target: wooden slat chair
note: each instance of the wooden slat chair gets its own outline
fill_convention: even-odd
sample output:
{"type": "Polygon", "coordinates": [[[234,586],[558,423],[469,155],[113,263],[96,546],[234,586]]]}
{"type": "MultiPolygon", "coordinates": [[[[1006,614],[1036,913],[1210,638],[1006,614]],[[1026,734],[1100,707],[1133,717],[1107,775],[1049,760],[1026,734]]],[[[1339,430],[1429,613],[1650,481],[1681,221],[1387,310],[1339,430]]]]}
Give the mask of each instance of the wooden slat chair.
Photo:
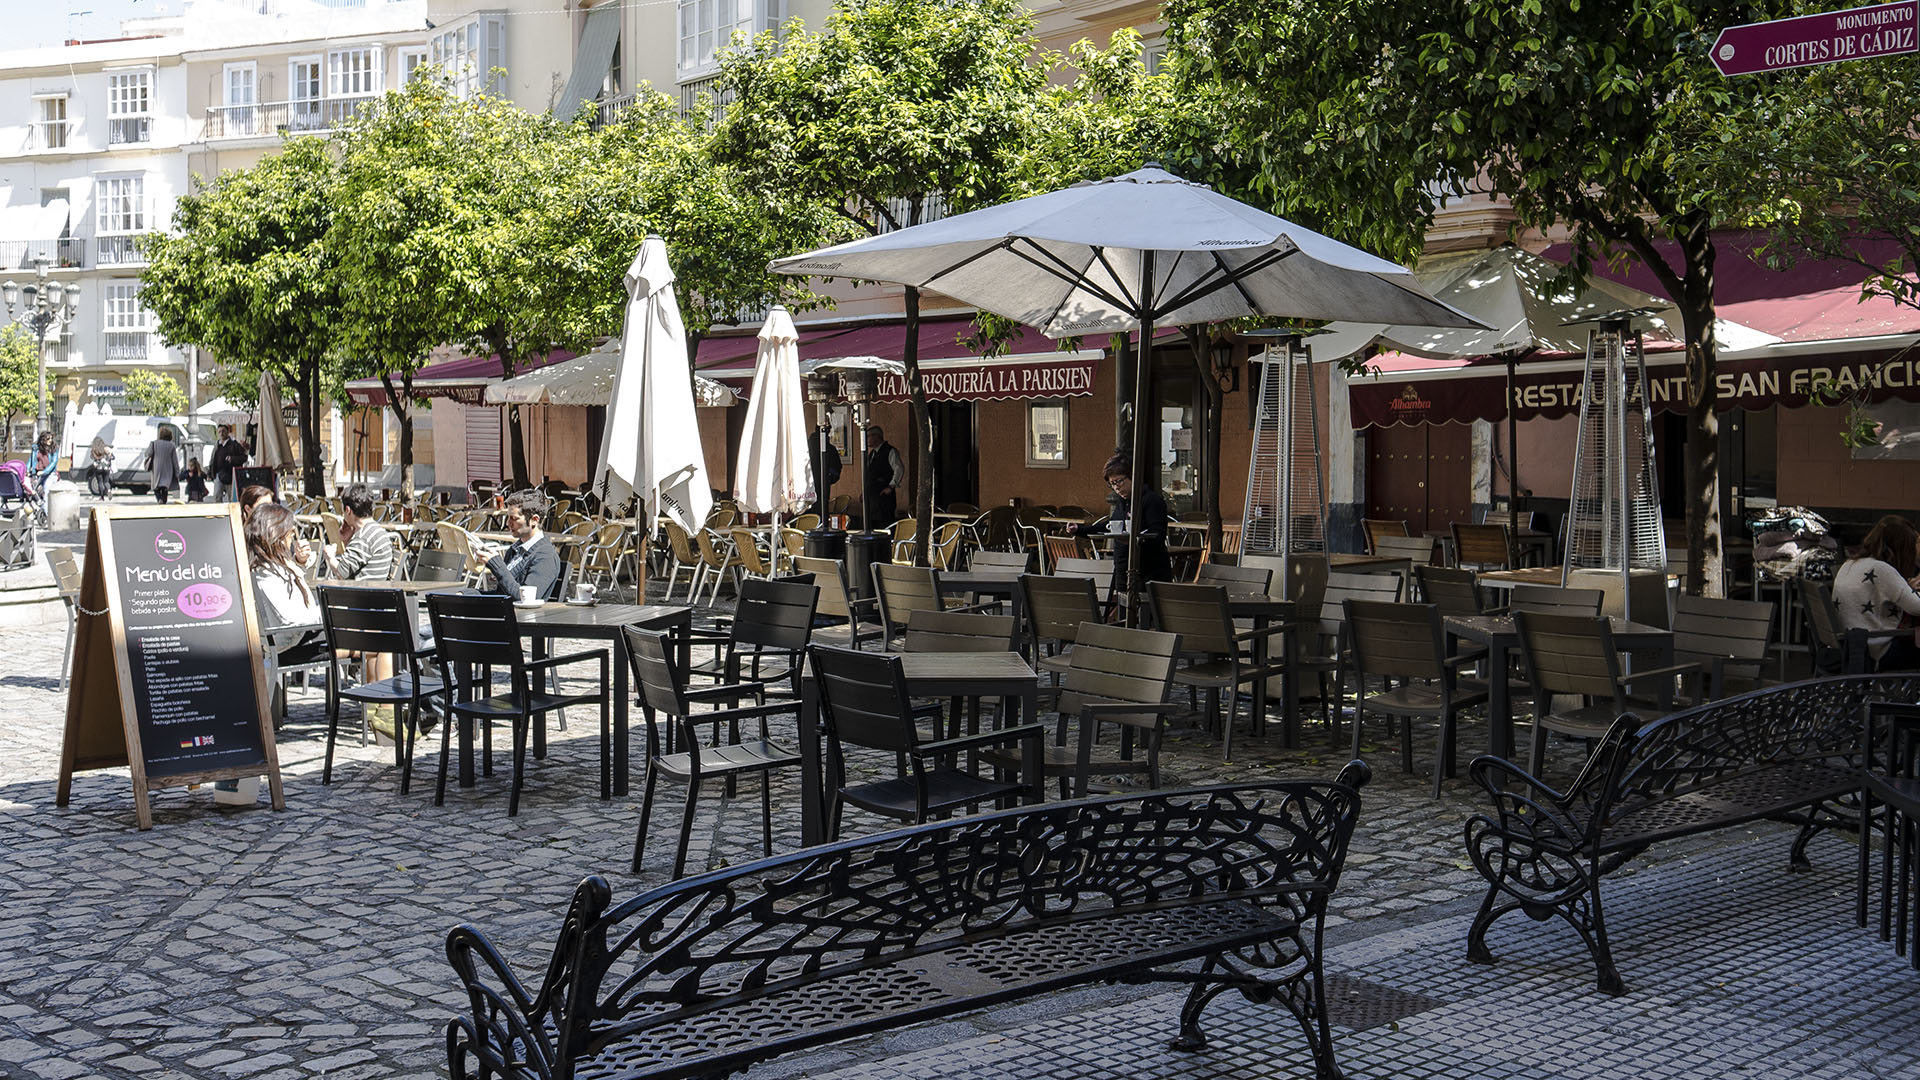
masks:
{"type": "Polygon", "coordinates": [[[801,658],[810,639],[821,589],[817,585],[752,578],[743,583],[733,618],[722,631],[695,630],[689,638],[691,647],[710,647],[714,653],[709,661],[690,665],[685,674],[727,684],[753,682],[765,684],[784,683],[787,696],[799,698],[801,658]]]}
{"type": "Polygon", "coordinates": [[[1360,686],[1355,712],[1353,742],[1355,757],[1359,756],[1365,716],[1369,710],[1395,717],[1399,724],[1402,771],[1412,773],[1412,720],[1419,718],[1435,719],[1439,724],[1434,771],[1434,798],[1439,798],[1444,778],[1455,775],[1456,718],[1461,710],[1487,703],[1489,696],[1486,684],[1461,678],[1458,667],[1475,659],[1470,656],[1447,656],[1440,614],[1434,605],[1348,600],[1343,602],[1354,671],[1360,686]],[[1382,691],[1370,694],[1365,690],[1368,675],[1383,679],[1382,691]]]}
{"type": "Polygon", "coordinates": [[[391,706],[398,710],[395,720],[395,763],[401,770],[401,793],[409,793],[413,758],[423,710],[436,698],[445,698],[446,682],[423,674],[423,659],[433,656],[434,646],[418,644],[413,610],[399,590],[350,587],[321,588],[319,598],[329,658],[349,653],[394,656],[402,669],[386,679],[349,686],[342,685],[339,663],[327,663],[327,727],[322,783],[329,785],[343,699],[360,703],[363,729],[368,706],[391,706]]]}
{"type": "Polygon", "coordinates": [[[1307,623],[1302,613],[1295,616],[1305,629],[1296,637],[1303,640],[1293,661],[1295,677],[1307,672],[1315,674],[1322,707],[1322,718],[1331,737],[1338,738],[1341,713],[1345,707],[1347,675],[1352,666],[1345,625],[1345,601],[1352,600],[1392,603],[1399,603],[1401,582],[1397,575],[1364,574],[1333,571],[1328,573],[1317,611],[1317,623],[1307,623]]]}
{"type": "Polygon", "coordinates": [[[1774,609],[1774,603],[1700,597],[1682,594],[1674,598],[1674,653],[1676,661],[1701,664],[1707,671],[1707,697],[1716,699],[1769,685],[1762,674],[1769,652],[1774,609]]]}
{"type": "Polygon", "coordinates": [[[827,772],[829,838],[838,838],[843,808],[849,803],[875,813],[917,823],[964,808],[1019,796],[1037,795],[1024,778],[1016,781],[979,777],[952,764],[959,754],[1007,746],[1022,746],[1022,760],[1038,762],[1045,729],[1036,723],[929,742],[921,734],[899,656],[829,648],[815,644],[809,648],[810,666],[818,682],[827,772]],[[866,748],[891,754],[907,763],[903,775],[872,781],[848,783],[846,748],[866,748]]]}
{"type": "Polygon", "coordinates": [[[797,753],[771,739],[767,717],[794,711],[793,703],[766,704],[762,682],[723,683],[691,690],[679,669],[667,635],[629,626],[622,629],[646,719],[647,738],[646,783],[630,869],[640,874],[656,785],[662,776],[687,788],[672,877],[682,877],[701,786],[705,781],[725,779],[730,785],[743,775],[759,774],[761,782],[764,853],[771,855],[771,773],[781,769],[798,769],[802,760],[797,753]],[[758,721],[757,737],[742,740],[739,727],[741,721],[758,721]],[[711,728],[710,745],[702,747],[698,728],[711,728]],[[661,739],[661,728],[676,727],[675,737],[661,739]],[[725,707],[703,712],[696,707],[716,703],[725,707]]]}
{"type": "Polygon", "coordinates": [[[1127,602],[1125,596],[1116,591],[1115,564],[1111,559],[1091,558],[1061,559],[1053,570],[1053,576],[1084,577],[1093,579],[1096,595],[1100,598],[1103,610],[1102,621],[1115,621],[1115,612],[1127,602]]]}
{"type": "Polygon", "coordinates": [[[871,638],[885,639],[882,629],[871,621],[877,614],[877,598],[853,599],[847,586],[845,564],[843,560],[802,557],[795,560],[796,572],[810,574],[819,592],[815,610],[815,622],[811,640],[841,647],[859,648],[861,641],[871,638]]]}
{"type": "Polygon", "coordinates": [[[1454,558],[1456,567],[1483,570],[1506,570],[1512,568],[1512,547],[1506,526],[1502,524],[1469,524],[1455,521],[1450,525],[1454,543],[1454,558]]]}
{"type": "MultiPolygon", "coordinates": [[[[1386,535],[1374,539],[1373,554],[1384,557],[1406,559],[1412,568],[1431,565],[1435,557],[1436,542],[1430,537],[1395,536],[1386,535]]],[[[1411,596],[1417,593],[1417,581],[1409,580],[1402,593],[1411,596]]]]}
{"type": "Polygon", "coordinates": [[[1799,577],[1794,584],[1807,622],[1809,637],[1815,648],[1814,664],[1816,673],[1858,674],[1873,671],[1875,664],[1871,649],[1875,643],[1889,641],[1894,637],[1913,633],[1909,630],[1870,632],[1864,629],[1848,629],[1842,621],[1828,585],[1799,577]]]}
{"type": "MultiPolygon", "coordinates": [[[[1075,649],[1063,674],[1058,705],[1059,719],[1053,744],[1047,747],[1041,765],[1043,776],[1059,777],[1063,797],[1084,798],[1092,791],[1091,777],[1144,776],[1148,789],[1161,787],[1160,753],[1167,716],[1179,707],[1168,700],[1181,641],[1177,634],[1119,627],[1090,620],[1077,630],[1075,649]],[[1114,753],[1095,754],[1101,723],[1117,724],[1121,739],[1114,753]],[[1146,756],[1136,758],[1136,741],[1146,756]]],[[[982,756],[1005,768],[1015,768],[1020,764],[1004,751],[991,751],[982,756]]]]}
{"type": "MultiPolygon", "coordinates": [[[[1633,683],[1655,683],[1691,673],[1697,680],[1701,670],[1694,662],[1638,671],[1623,677],[1609,619],[1596,615],[1559,615],[1517,610],[1513,615],[1532,692],[1536,698],[1533,735],[1529,754],[1529,773],[1541,777],[1548,731],[1588,740],[1587,757],[1621,714],[1635,709],[1665,711],[1657,704],[1631,698],[1628,692],[1633,683]],[[1555,708],[1555,697],[1577,697],[1583,702],[1575,707],[1555,708]]],[[[1692,700],[1701,701],[1697,688],[1692,700]]]]}
{"type": "Polygon", "coordinates": [[[1268,594],[1273,575],[1272,569],[1266,566],[1229,564],[1209,562],[1200,565],[1194,584],[1222,586],[1231,594],[1268,594]]]}
{"type": "Polygon", "coordinates": [[[1411,535],[1407,521],[1386,519],[1361,519],[1369,553],[1379,554],[1378,545],[1379,540],[1384,537],[1406,538],[1411,535]]]}
{"type": "Polygon", "coordinates": [[[412,581],[458,582],[465,580],[467,559],[461,554],[433,548],[421,551],[415,558],[412,571],[412,581]]]}
{"type": "Polygon", "coordinates": [[[1506,610],[1512,613],[1524,612],[1536,615],[1568,615],[1590,617],[1600,614],[1604,596],[1602,590],[1530,585],[1519,585],[1511,589],[1506,610]]]}
{"type": "Polygon", "coordinates": [[[44,550],[45,558],[54,577],[58,595],[67,616],[67,628],[60,672],[60,690],[65,693],[69,684],[71,655],[77,627],[78,605],[82,575],[81,569],[70,547],[49,547],[44,550]]]}
{"type": "Polygon", "coordinates": [[[896,647],[905,630],[907,620],[912,611],[979,610],[979,606],[970,606],[944,596],[939,587],[939,572],[933,568],[905,566],[885,563],[874,563],[873,571],[886,648],[890,650],[896,647]]]}
{"type": "Polygon", "coordinates": [[[1422,601],[1436,606],[1442,618],[1484,615],[1488,608],[1485,592],[1478,582],[1478,576],[1474,571],[1430,565],[1415,566],[1415,573],[1422,601]]]}
{"type": "MultiPolygon", "coordinates": [[[[1229,613],[1227,588],[1215,585],[1181,584],[1150,582],[1150,594],[1160,630],[1181,637],[1180,655],[1190,662],[1174,672],[1175,683],[1207,692],[1209,720],[1222,731],[1224,755],[1231,761],[1232,735],[1241,687],[1253,681],[1286,672],[1288,665],[1284,650],[1268,649],[1265,664],[1256,664],[1250,647],[1258,639],[1291,630],[1291,624],[1276,622],[1262,629],[1236,630],[1229,613]],[[1222,690],[1227,698],[1225,713],[1221,708],[1222,690]]],[[[1256,729],[1264,718],[1254,717],[1256,729]]]]}
{"type": "Polygon", "coordinates": [[[1023,575],[1020,580],[1027,619],[1030,652],[1039,670],[1061,675],[1070,664],[1070,651],[1076,641],[1079,628],[1086,623],[1103,621],[1098,586],[1093,578],[1076,575],[1023,575]]]}
{"type": "Polygon", "coordinates": [[[1090,545],[1082,537],[1075,535],[1049,535],[1041,536],[1043,564],[1049,573],[1063,559],[1078,559],[1090,557],[1091,552],[1090,545]]]}
{"type": "Polygon", "coordinates": [[[982,549],[969,552],[966,568],[971,571],[1007,571],[1017,574],[1027,573],[1032,563],[1032,557],[1026,552],[1010,552],[982,549]]]}

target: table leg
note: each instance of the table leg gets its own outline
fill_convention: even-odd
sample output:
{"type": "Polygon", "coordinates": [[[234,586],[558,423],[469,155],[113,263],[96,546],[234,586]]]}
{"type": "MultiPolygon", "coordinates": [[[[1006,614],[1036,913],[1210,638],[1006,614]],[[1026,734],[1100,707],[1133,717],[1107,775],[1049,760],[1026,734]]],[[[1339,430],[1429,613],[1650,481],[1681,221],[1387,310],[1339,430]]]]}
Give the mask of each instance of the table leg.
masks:
{"type": "Polygon", "coordinates": [[[802,679],[797,728],[801,786],[801,843],[804,848],[824,843],[825,835],[821,750],[818,723],[819,704],[817,685],[815,679],[802,679]]]}
{"type": "MultiPolygon", "coordinates": [[[[545,760],[547,750],[546,715],[542,714],[535,717],[532,727],[532,752],[536,760],[545,760]]],[[[535,662],[546,659],[552,652],[550,640],[544,637],[535,637],[530,644],[535,662]]],[[[538,678],[544,682],[557,679],[557,673],[550,670],[540,672],[538,678]]],[[[545,687],[529,686],[529,690],[536,693],[544,691],[545,687]]]]}
{"type": "Polygon", "coordinates": [[[612,684],[613,701],[612,795],[627,796],[629,779],[629,662],[624,633],[615,633],[612,643],[612,684]]]}
{"type": "MultiPolygon", "coordinates": [[[[1044,799],[1044,775],[1041,769],[1039,748],[1029,748],[1023,755],[1023,781],[1028,784],[1025,802],[1032,805],[1044,799]]],[[[1023,725],[1037,722],[1039,684],[1036,679],[1023,685],[1019,698],[1020,715],[1017,722],[1023,725]]]]}
{"type": "MultiPolygon", "coordinates": [[[[462,714],[457,723],[459,751],[458,785],[464,789],[476,786],[473,740],[473,718],[462,714]]],[[[471,701],[473,672],[470,665],[458,665],[457,675],[460,685],[457,690],[458,701],[471,701]]]]}
{"type": "Polygon", "coordinates": [[[1489,751],[1491,755],[1507,760],[1513,759],[1513,720],[1508,681],[1509,661],[1509,649],[1502,639],[1497,638],[1489,645],[1489,751]]]}

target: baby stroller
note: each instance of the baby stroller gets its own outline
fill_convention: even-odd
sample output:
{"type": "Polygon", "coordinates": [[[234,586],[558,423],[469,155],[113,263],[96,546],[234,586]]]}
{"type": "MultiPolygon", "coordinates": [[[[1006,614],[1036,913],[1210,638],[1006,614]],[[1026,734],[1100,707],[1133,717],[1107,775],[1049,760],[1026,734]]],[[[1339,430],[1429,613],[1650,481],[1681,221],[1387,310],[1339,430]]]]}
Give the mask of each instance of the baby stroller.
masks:
{"type": "Polygon", "coordinates": [[[18,461],[0,462],[0,569],[13,569],[31,565],[35,559],[36,529],[42,510],[27,478],[24,463],[18,461]]]}

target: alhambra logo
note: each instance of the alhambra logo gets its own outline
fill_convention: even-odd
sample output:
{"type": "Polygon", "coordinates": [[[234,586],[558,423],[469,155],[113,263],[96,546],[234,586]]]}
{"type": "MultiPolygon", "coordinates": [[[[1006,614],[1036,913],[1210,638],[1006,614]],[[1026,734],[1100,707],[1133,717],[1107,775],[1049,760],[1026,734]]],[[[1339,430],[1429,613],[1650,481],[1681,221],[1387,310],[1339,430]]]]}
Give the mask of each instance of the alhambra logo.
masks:
{"type": "Polygon", "coordinates": [[[1397,413],[1416,412],[1426,412],[1434,406],[1432,402],[1422,397],[1417,388],[1411,384],[1407,384],[1398,397],[1389,402],[1390,410],[1397,413]]]}

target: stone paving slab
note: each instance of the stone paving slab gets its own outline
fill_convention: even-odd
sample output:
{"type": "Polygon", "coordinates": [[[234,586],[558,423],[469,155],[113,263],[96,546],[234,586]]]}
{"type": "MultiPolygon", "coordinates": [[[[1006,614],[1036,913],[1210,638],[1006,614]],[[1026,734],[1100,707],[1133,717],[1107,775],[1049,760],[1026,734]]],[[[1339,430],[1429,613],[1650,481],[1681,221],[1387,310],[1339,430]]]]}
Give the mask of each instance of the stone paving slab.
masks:
{"type": "MultiPolygon", "coordinates": [[[[58,692],[59,632],[0,629],[0,897],[0,1080],[65,1080],[72,1077],[304,1080],[443,1075],[442,1026],[464,1003],[443,956],[444,933],[460,921],[481,925],[523,973],[539,970],[575,882],[601,872],[624,898],[667,880],[681,802],[678,788],[664,787],[642,875],[627,874],[642,787],[606,803],[597,798],[597,725],[584,709],[531,770],[519,817],[505,817],[507,768],[432,805],[437,740],[422,746],[410,795],[401,796],[391,748],[342,738],[330,787],[319,784],[326,724],[319,691],[296,689],[279,744],[289,803],[285,813],[214,806],[209,790],[159,789],[152,832],[137,832],[125,769],[79,774],[69,808],[52,807],[65,698],[58,692]]],[[[1816,875],[1779,874],[1787,840],[1768,826],[1666,846],[1614,889],[1623,971],[1637,993],[1617,1004],[1592,993],[1590,972],[1567,932],[1518,922],[1495,930],[1500,966],[1473,969],[1461,957],[1462,915],[1479,899],[1480,883],[1460,848],[1463,822],[1479,806],[1464,778],[1430,799],[1431,730],[1419,731],[1414,775],[1398,772],[1396,743],[1367,751],[1377,770],[1331,922],[1332,967],[1363,994],[1444,1003],[1340,1038],[1352,1076],[1551,1075],[1558,1040],[1532,1051],[1541,1030],[1582,1048],[1581,1068],[1650,1031],[1647,1061],[1700,1062],[1686,1040],[1717,1048],[1716,1022],[1737,1011],[1740,1039],[1720,1049],[1726,1062],[1767,1061],[1777,1047],[1807,1048],[1787,1075],[1920,1075],[1904,1049],[1920,1043],[1886,1017],[1913,1013],[1901,962],[1850,926],[1850,850],[1829,840],[1815,845],[1816,875]],[[1788,948],[1788,937],[1732,938],[1709,952],[1725,966],[1655,976],[1678,963],[1656,940],[1699,941],[1745,927],[1790,909],[1860,947],[1840,958],[1788,948]],[[1775,991],[1785,965],[1819,988],[1838,964],[1861,973],[1827,1012],[1775,991]],[[1675,925],[1624,912],[1626,889],[1645,889],[1675,925]],[[1686,899],[1703,882],[1741,902],[1686,899]],[[1884,1071],[1829,1072],[1846,1060],[1884,1071]]],[[[758,1076],[1282,1076],[1299,1071],[1297,1037],[1268,1010],[1225,997],[1216,1003],[1216,1050],[1197,1058],[1163,1052],[1167,993],[1150,988],[1090,988],[761,1066],[758,1076]]],[[[1312,724],[1306,749],[1280,752],[1269,738],[1238,737],[1239,760],[1225,764],[1211,735],[1191,731],[1168,740],[1168,784],[1333,775],[1346,755],[1312,724]]],[[[759,856],[759,792],[748,782],[731,801],[710,792],[696,816],[689,869],[735,864],[759,856]]],[[[775,852],[797,846],[796,781],[774,780],[775,852]]],[[[1567,769],[1580,747],[1567,743],[1550,758],[1567,769]]],[[[848,831],[882,826],[850,815],[848,831]]],[[[1463,746],[1485,737],[1469,724],[1463,746]]]]}

